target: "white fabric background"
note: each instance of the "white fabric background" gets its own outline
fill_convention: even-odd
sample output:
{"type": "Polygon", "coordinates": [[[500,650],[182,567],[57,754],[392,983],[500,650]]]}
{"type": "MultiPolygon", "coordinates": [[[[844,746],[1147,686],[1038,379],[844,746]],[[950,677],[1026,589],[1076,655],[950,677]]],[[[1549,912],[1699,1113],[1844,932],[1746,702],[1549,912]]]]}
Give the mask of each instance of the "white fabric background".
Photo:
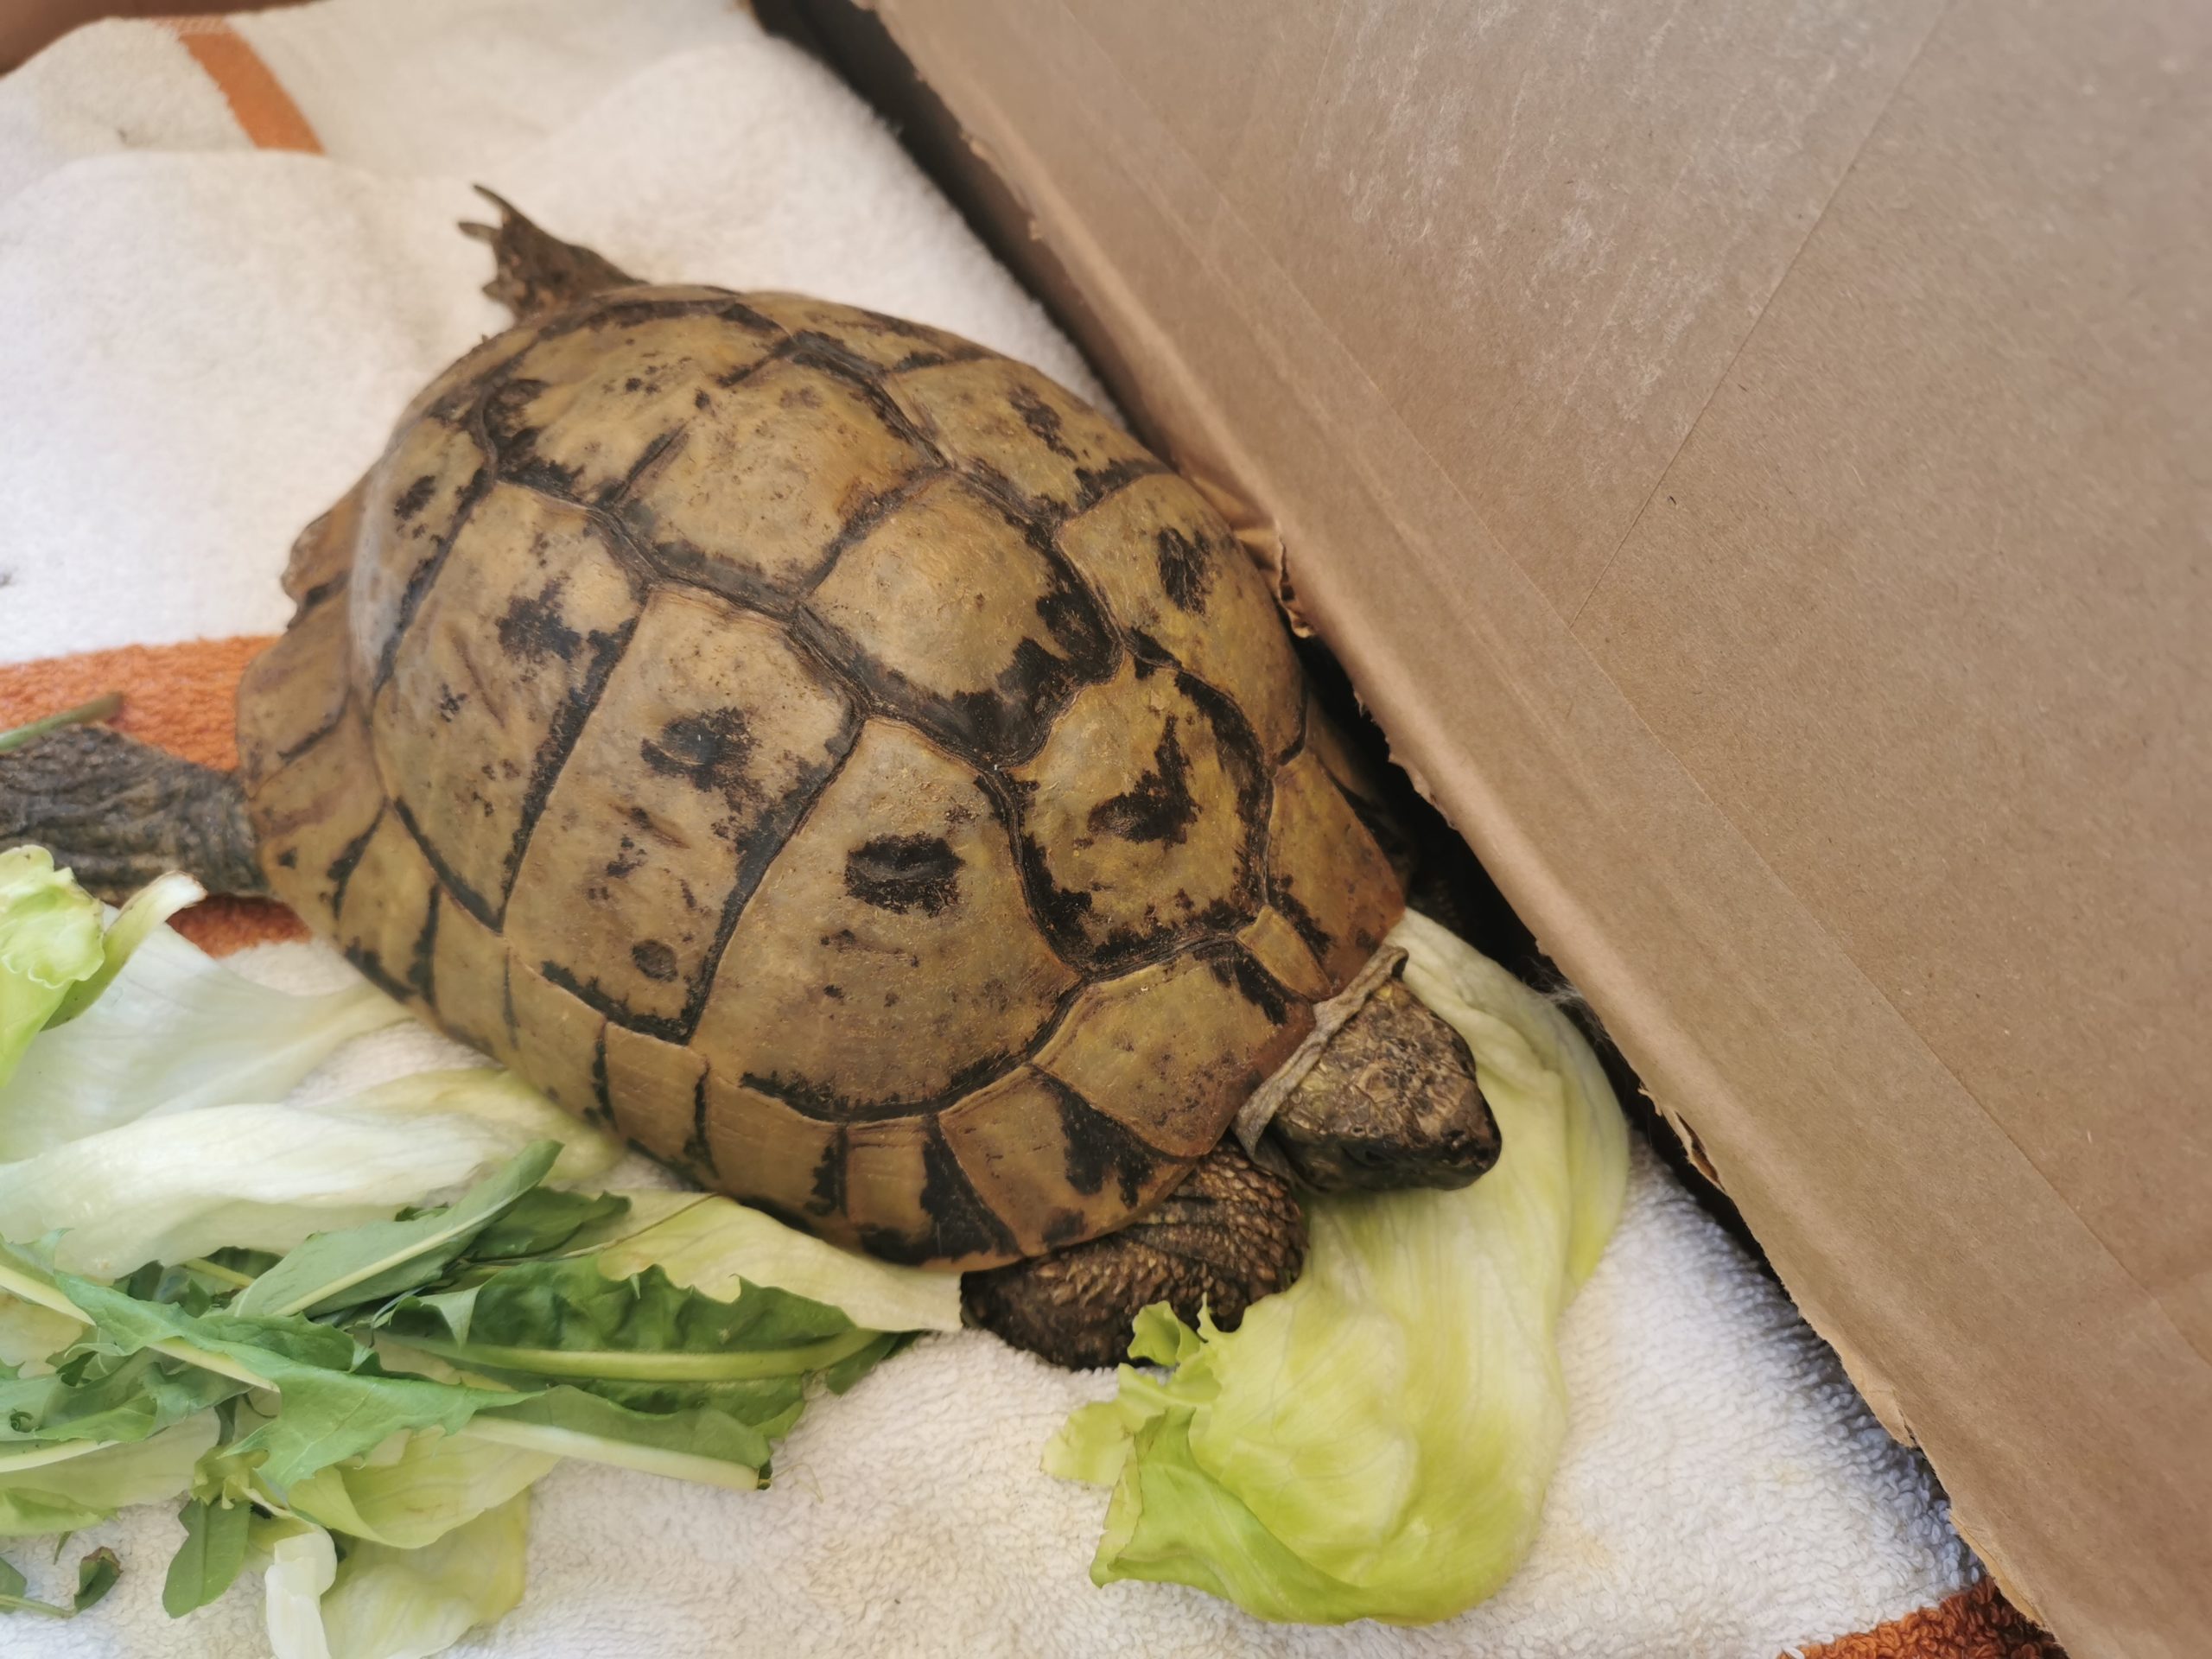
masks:
{"type": "MultiPolygon", "coordinates": [[[[566,0],[334,0],[240,22],[297,98],[334,158],[251,153],[175,43],[145,24],[100,25],[0,81],[0,662],[123,643],[277,629],[288,612],[276,582],[292,534],[353,481],[416,386],[503,318],[479,293],[488,256],[450,228],[478,206],[465,181],[489,182],[555,228],[645,276],[812,290],[954,327],[1096,393],[1071,347],[988,256],[869,115],[824,72],[707,0],[610,7],[566,0]]],[[[1922,1466],[1874,1425],[1816,1338],[1647,1154],[1638,1154],[1621,1232],[1563,1326],[1573,1427],[1535,1555],[1498,1598],[1460,1620],[1422,1631],[1269,1628],[1192,1591],[1087,1582],[1105,1495],[1043,1476],[1038,1454],[1068,1408],[1111,1390],[1109,1376],[1060,1375],[976,1333],[929,1339],[809,1415],[779,1454],[773,1489],[746,1497],[572,1465],[540,1487],[524,1606],[460,1652],[585,1659],[653,1654],[1392,1655],[1746,1659],[1878,1623],[1959,1589],[1975,1572],[1922,1466]]],[[[0,1649],[30,1659],[226,1658],[264,1651],[257,1585],[178,1624],[158,1607],[174,1517],[146,1509],[80,1539],[117,1545],[127,1573],[109,1602],[74,1624],[9,1621],[0,1649]]],[[[359,1042],[310,1087],[345,1088],[441,1060],[446,1046],[411,1027],[359,1042]]],[[[287,945],[238,959],[255,974],[299,986],[349,970],[318,946],[287,945]]],[[[61,1573],[19,1547],[11,1556],[50,1589],[61,1573]]]]}

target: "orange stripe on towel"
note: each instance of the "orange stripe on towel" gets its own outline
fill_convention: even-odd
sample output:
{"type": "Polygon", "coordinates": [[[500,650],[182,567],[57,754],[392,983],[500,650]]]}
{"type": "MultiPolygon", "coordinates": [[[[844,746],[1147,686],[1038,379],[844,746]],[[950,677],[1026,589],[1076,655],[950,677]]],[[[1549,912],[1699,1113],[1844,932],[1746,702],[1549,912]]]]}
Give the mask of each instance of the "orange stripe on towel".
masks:
{"type": "MultiPolygon", "coordinates": [[[[112,728],[203,765],[227,770],[237,766],[234,708],[238,683],[247,664],[270,642],[266,637],[249,636],[156,646],[132,646],[0,667],[0,732],[86,702],[114,690],[125,699],[112,728]]],[[[304,938],[307,930],[288,909],[265,899],[214,899],[178,916],[176,926],[201,948],[219,955],[259,942],[304,938]]]]}
{"type": "Polygon", "coordinates": [[[1804,1649],[1802,1659],[2067,1659],[2058,1644],[2012,1607],[1992,1581],[1986,1580],[1935,1605],[1906,1615],[1867,1631],[1804,1649]]]}
{"type": "Polygon", "coordinates": [[[178,39],[222,93],[249,141],[257,148],[321,154],[321,147],[313,128],[267,64],[225,17],[194,16],[164,20],[162,25],[178,39]]]}

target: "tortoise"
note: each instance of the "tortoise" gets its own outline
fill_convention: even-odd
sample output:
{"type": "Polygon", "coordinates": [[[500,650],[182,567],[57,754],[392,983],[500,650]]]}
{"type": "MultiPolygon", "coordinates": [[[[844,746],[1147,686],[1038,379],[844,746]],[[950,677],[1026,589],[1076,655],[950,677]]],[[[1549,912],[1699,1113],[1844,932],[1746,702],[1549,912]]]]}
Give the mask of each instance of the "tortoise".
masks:
{"type": "Polygon", "coordinates": [[[1495,1162],[1499,1143],[1464,1043],[1397,982],[1383,941],[1405,906],[1370,782],[1313,696],[1268,585],[1205,496],[1101,413],[1035,370],[939,329],[802,296],[644,283],[500,204],[493,293],[518,316],[423,389],[365,476],[297,539],[283,582],[297,613],[239,688],[238,774],[209,772],[92,727],[59,734],[0,762],[0,841],[42,840],[94,890],[113,894],[180,864],[220,893],[274,894],[413,1011],[670,1166],[820,1236],[890,1259],[963,1270],[969,1318],[1063,1364],[1110,1363],[1147,1301],[1222,1321],[1296,1274],[1304,1240],[1293,1187],[1465,1184],[1495,1162]]]}

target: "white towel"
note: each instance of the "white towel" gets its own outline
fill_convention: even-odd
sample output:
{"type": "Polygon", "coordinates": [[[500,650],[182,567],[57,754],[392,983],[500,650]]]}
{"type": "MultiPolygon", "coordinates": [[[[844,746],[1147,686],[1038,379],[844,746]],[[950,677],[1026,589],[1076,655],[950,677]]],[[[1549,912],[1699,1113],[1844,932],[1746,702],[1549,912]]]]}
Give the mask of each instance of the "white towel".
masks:
{"type": "MultiPolygon", "coordinates": [[[[287,612],[276,582],[291,534],[353,480],[416,385],[502,318],[478,293],[488,257],[450,227],[478,207],[463,180],[480,179],[640,275],[810,290],[951,327],[1096,394],[1077,357],[854,99],[815,64],[702,0],[632,7],[334,0],[245,21],[336,159],[250,152],[188,91],[156,25],[102,25],[0,84],[0,662],[121,643],[276,629],[287,612]],[[364,87],[429,89],[391,112],[348,99],[346,73],[364,87]],[[110,115],[149,112],[119,143],[110,115]]],[[[1535,1554],[1497,1598],[1459,1620],[1427,1630],[1271,1628],[1193,1591],[1086,1580],[1105,1496],[1039,1472],[1042,1445],[1071,1407],[1111,1391],[1111,1376],[1062,1375],[976,1333],[928,1339],[810,1413],[778,1453],[773,1489],[745,1496],[569,1465],[538,1488],[524,1605],[456,1651],[546,1659],[720,1654],[1381,1655],[1750,1659],[1875,1624],[1955,1592],[1976,1573],[1923,1467],[1873,1423],[1821,1343],[1648,1154],[1638,1154],[1620,1232],[1562,1327],[1572,1428],[1535,1554]]],[[[159,1609],[162,1569],[181,1532],[169,1512],[133,1511],[73,1542],[114,1544],[126,1574],[107,1602],[74,1624],[0,1624],[0,1652],[36,1659],[156,1655],[221,1659],[266,1651],[255,1584],[179,1624],[159,1609]]],[[[326,1092],[437,1062],[446,1046],[412,1028],[363,1040],[308,1085],[326,1092]]],[[[350,971],[319,946],[262,946],[239,964],[298,987],[350,971]]],[[[8,1554],[50,1591],[62,1572],[19,1547],[8,1554]]]]}

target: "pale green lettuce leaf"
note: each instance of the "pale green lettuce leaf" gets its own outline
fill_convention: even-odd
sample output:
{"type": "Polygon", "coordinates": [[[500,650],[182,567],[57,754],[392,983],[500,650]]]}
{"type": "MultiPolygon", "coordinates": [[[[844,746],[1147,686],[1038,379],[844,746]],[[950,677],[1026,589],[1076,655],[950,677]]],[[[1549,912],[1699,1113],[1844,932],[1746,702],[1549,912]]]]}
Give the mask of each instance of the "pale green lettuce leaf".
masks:
{"type": "Polygon", "coordinates": [[[328,1659],[422,1659],[445,1651],[471,1629],[491,1623],[517,1605],[524,1588],[530,1499],[519,1494],[420,1548],[399,1549],[370,1541],[355,1545],[338,1567],[333,1585],[321,1598],[321,1621],[328,1659]]]}
{"type": "Polygon", "coordinates": [[[554,1173],[593,1173],[620,1154],[610,1139],[562,1112],[505,1072],[480,1069],[418,1074],[341,1102],[314,1106],[232,1105],[156,1115],[66,1143],[21,1162],[0,1166],[0,1236],[20,1242],[60,1231],[55,1262],[66,1271],[114,1280],[148,1262],[178,1262],[228,1247],[283,1253],[302,1245],[311,1235],[385,1220],[404,1206],[435,1199],[540,1140],[558,1139],[565,1147],[554,1173]]]}
{"type": "Polygon", "coordinates": [[[162,875],[130,897],[120,909],[110,917],[102,939],[102,963],[92,975],[72,984],[48,1024],[49,1030],[74,1020],[98,1000],[142,946],[177,912],[207,897],[206,889],[190,875],[174,872],[162,875]]]}
{"type": "Polygon", "coordinates": [[[43,1370],[43,1361],[73,1341],[81,1328],[78,1322],[4,1291],[0,1291],[0,1365],[43,1370]]]}
{"type": "Polygon", "coordinates": [[[269,1542],[270,1562],[264,1574],[264,1619],[275,1659],[332,1659],[321,1618],[321,1598],[335,1580],[338,1562],[332,1536],[318,1526],[283,1530],[269,1542]]]}
{"type": "MultiPolygon", "coordinates": [[[[29,1048],[11,1078],[0,1063],[0,1159],[23,1160],[71,1141],[162,1112],[280,1099],[344,1041],[405,1018],[404,1008],[365,983],[321,995],[296,995],[261,987],[218,963],[168,927],[154,927],[139,940],[124,969],[95,1001],[65,1024],[49,1027],[29,1048]]],[[[93,958],[86,981],[109,970],[105,955],[93,958]]]]}
{"type": "Polygon", "coordinates": [[[419,1548],[513,1497],[546,1473],[559,1459],[553,1453],[503,1445],[465,1433],[453,1436],[431,1429],[401,1437],[396,1456],[331,1465],[287,1489],[284,1501],[294,1512],[335,1531],[404,1550],[419,1548]]]}
{"type": "Polygon", "coordinates": [[[884,1332],[949,1331],[962,1328],[959,1274],[887,1263],[839,1249],[726,1198],[690,1194],[639,1192],[626,1193],[632,1205],[625,1224],[616,1233],[596,1235],[589,1243],[607,1274],[624,1275],[656,1265],[675,1283],[716,1298],[734,1297],[741,1281],[781,1289],[842,1310],[856,1325],[884,1332]]]}
{"type": "Polygon", "coordinates": [[[24,845],[0,853],[0,1087],[5,1087],[33,1039],[60,1007],[71,988],[101,971],[103,906],[65,870],[57,870],[45,849],[24,845]]]}
{"type": "Polygon", "coordinates": [[[1123,1367],[1117,1398],[1076,1412],[1046,1452],[1049,1471],[1115,1487],[1091,1576],[1100,1584],[1128,1578],[1190,1583],[1275,1621],[1424,1623],[1452,1616],[1494,1592],[1527,1554],[1566,1427],[1567,1401],[1554,1337],[1560,1313],[1603,1250],[1624,1198],[1627,1139],[1618,1105],[1586,1043],[1555,1008],[1436,925],[1410,914],[1391,937],[1410,952],[1406,982],[1466,1039],[1503,1136],[1500,1162],[1471,1188],[1323,1197],[1310,1203],[1308,1263],[1293,1288],[1253,1305],[1236,1333],[1184,1327],[1161,1307],[1140,1320],[1133,1355],[1169,1368],[1164,1376],[1123,1367]]]}
{"type": "Polygon", "coordinates": [[[0,1536],[35,1535],[73,1530],[95,1524],[124,1506],[178,1497],[189,1488],[194,1463],[215,1441],[218,1425],[209,1411],[138,1441],[105,1445],[91,1440],[0,1451],[0,1536]]]}

